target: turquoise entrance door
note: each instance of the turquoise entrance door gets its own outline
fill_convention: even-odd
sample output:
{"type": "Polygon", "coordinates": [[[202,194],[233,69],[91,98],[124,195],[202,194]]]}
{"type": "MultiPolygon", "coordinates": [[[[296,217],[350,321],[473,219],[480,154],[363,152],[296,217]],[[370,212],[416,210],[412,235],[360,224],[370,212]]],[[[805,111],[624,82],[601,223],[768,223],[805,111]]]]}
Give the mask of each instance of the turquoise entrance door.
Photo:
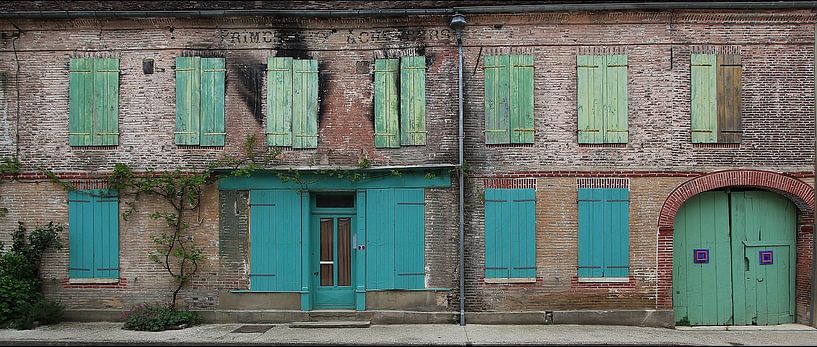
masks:
{"type": "Polygon", "coordinates": [[[355,221],[355,216],[350,214],[314,214],[312,220],[313,241],[312,250],[312,273],[314,293],[314,308],[319,309],[355,309],[354,272],[354,257],[352,237],[355,221]]]}

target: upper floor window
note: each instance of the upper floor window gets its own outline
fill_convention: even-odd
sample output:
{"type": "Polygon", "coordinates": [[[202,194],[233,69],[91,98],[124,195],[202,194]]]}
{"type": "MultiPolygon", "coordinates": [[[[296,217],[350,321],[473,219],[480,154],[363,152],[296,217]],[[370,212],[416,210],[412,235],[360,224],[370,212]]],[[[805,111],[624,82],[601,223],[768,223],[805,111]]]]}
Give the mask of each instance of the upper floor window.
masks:
{"type": "Polygon", "coordinates": [[[534,143],[534,73],[533,56],[525,55],[496,55],[485,57],[485,98],[484,102],[485,112],[485,138],[486,144],[521,144],[534,143]]]}
{"type": "Polygon", "coordinates": [[[732,54],[692,54],[691,59],[691,133],[692,143],[739,143],[742,137],[741,112],[741,78],[742,68],[740,55],[732,54]]]}
{"type": "Polygon", "coordinates": [[[398,59],[379,59],[375,60],[374,100],[375,148],[397,148],[403,145],[425,145],[427,136],[425,121],[425,70],[426,66],[425,57],[421,56],[409,56],[398,59]]]}
{"type": "Polygon", "coordinates": [[[74,58],[70,60],[69,111],[69,145],[74,146],[113,146],[118,144],[119,59],[113,58],[74,58]]]}
{"type": "Polygon", "coordinates": [[[628,143],[628,103],[627,80],[627,55],[578,55],[577,60],[577,89],[578,111],[578,143],[585,144],[628,143]]]}

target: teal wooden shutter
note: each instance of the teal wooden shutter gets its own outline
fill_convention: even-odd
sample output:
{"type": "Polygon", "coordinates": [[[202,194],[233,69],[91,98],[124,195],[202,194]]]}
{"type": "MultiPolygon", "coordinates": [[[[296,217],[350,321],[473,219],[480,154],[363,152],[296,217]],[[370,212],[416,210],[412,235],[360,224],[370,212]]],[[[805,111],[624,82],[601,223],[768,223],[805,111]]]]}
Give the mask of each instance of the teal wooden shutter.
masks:
{"type": "Polygon", "coordinates": [[[585,144],[603,143],[603,138],[602,129],[604,128],[603,119],[601,116],[603,100],[600,92],[603,81],[603,74],[605,67],[602,60],[599,56],[591,55],[577,55],[577,78],[578,142],[585,144]]]}
{"type": "Polygon", "coordinates": [[[510,108],[510,143],[534,143],[534,72],[533,57],[526,55],[510,55],[509,62],[510,108]]]}
{"type": "Polygon", "coordinates": [[[604,143],[628,143],[628,125],[627,56],[625,55],[609,55],[604,57],[605,61],[605,83],[603,91],[604,95],[604,143]]]}
{"type": "Polygon", "coordinates": [[[267,79],[267,112],[266,137],[268,146],[292,146],[292,110],[293,104],[292,57],[270,57],[268,60],[267,68],[268,74],[267,79]]]}
{"type": "Polygon", "coordinates": [[[375,117],[374,121],[375,125],[375,148],[398,148],[400,145],[397,94],[397,75],[399,63],[399,59],[375,59],[375,80],[374,91],[375,117]]]}
{"type": "Polygon", "coordinates": [[[421,289],[425,287],[424,248],[424,189],[395,189],[395,201],[394,212],[395,216],[394,227],[394,242],[393,249],[395,258],[394,281],[396,289],[421,289]]]}
{"type": "Polygon", "coordinates": [[[535,191],[531,189],[486,189],[485,194],[485,278],[536,278],[535,231],[535,191]]]}
{"type": "Polygon", "coordinates": [[[400,61],[400,110],[400,127],[401,131],[400,136],[400,141],[402,145],[426,145],[425,108],[426,104],[425,95],[425,57],[421,56],[415,56],[413,57],[402,57],[400,61]]]}
{"type": "Polygon", "coordinates": [[[486,56],[484,65],[485,75],[485,95],[484,99],[485,115],[485,136],[486,144],[505,144],[510,143],[510,60],[508,55],[500,55],[498,56],[486,56]]]}
{"type": "Polygon", "coordinates": [[[94,68],[93,59],[85,58],[75,58],[70,60],[69,105],[69,144],[72,146],[87,146],[93,144],[93,138],[92,134],[93,130],[94,84],[94,68]]]}
{"type": "Polygon", "coordinates": [[[200,71],[201,61],[201,57],[176,57],[176,122],[175,143],[181,145],[199,145],[200,141],[200,123],[201,77],[200,71]]]}
{"type": "Polygon", "coordinates": [[[200,146],[224,146],[226,133],[225,132],[224,116],[225,80],[225,59],[221,58],[201,58],[201,87],[200,146]]]}
{"type": "Polygon", "coordinates": [[[94,260],[94,278],[119,278],[119,258],[118,199],[117,191],[113,190],[96,190],[93,197],[94,203],[93,202],[94,260]]]}
{"type": "Polygon", "coordinates": [[[584,188],[578,190],[579,220],[579,233],[578,237],[579,253],[578,277],[627,277],[629,270],[629,221],[628,217],[629,205],[629,193],[627,189],[614,188],[606,189],[584,188]]]}
{"type": "Polygon", "coordinates": [[[102,146],[118,145],[118,126],[119,72],[119,59],[110,58],[94,60],[94,134],[94,145],[102,146]]]}
{"type": "Polygon", "coordinates": [[[366,289],[413,289],[424,288],[424,189],[368,189],[366,195],[366,289]]]}
{"type": "Polygon", "coordinates": [[[297,190],[252,190],[250,196],[250,289],[261,291],[300,291],[301,261],[300,245],[301,235],[301,204],[300,195],[297,190]]]}
{"type": "Polygon", "coordinates": [[[94,238],[93,213],[93,205],[92,196],[81,191],[68,191],[69,216],[68,220],[69,232],[69,278],[93,278],[94,270],[94,260],[93,256],[94,238]]]}
{"type": "Polygon", "coordinates": [[[604,203],[603,207],[605,215],[604,226],[609,229],[605,230],[604,265],[603,272],[605,277],[627,277],[629,273],[629,190],[618,188],[616,189],[604,189],[604,203]]]}
{"type": "Polygon", "coordinates": [[[292,127],[293,137],[293,148],[317,148],[318,88],[318,65],[317,60],[292,60],[293,74],[293,123],[292,127]]]}
{"type": "Polygon", "coordinates": [[[691,59],[691,135],[693,143],[713,143],[717,142],[718,127],[717,102],[716,61],[716,54],[692,54],[691,59]]]}

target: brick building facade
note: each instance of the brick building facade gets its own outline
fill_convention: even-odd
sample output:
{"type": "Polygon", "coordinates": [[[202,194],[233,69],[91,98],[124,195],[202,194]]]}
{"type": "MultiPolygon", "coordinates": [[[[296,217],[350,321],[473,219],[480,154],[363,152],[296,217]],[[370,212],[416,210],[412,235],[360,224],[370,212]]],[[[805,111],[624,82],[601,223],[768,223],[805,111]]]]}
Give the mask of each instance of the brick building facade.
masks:
{"type": "MultiPolygon", "coordinates": [[[[23,174],[0,186],[0,203],[10,209],[0,226],[11,231],[19,220],[29,225],[69,221],[69,195],[39,172],[43,167],[83,189],[104,188],[96,177],[110,173],[116,163],[126,163],[137,171],[199,170],[226,154],[239,154],[248,135],[264,140],[269,136],[271,56],[317,61],[317,146],[304,149],[284,147],[268,170],[296,170],[314,179],[309,187],[294,186],[273,175],[258,174],[246,179],[229,178],[208,187],[191,228],[194,242],[203,249],[204,261],[192,284],[180,293],[185,307],[208,312],[289,312],[339,308],[367,312],[395,310],[446,312],[453,320],[459,310],[458,199],[458,52],[455,31],[448,25],[456,5],[468,19],[462,34],[464,103],[464,294],[466,312],[563,312],[588,310],[660,312],[671,322],[681,321],[678,295],[707,299],[708,294],[674,293],[685,258],[672,252],[678,248],[676,214],[689,215],[684,203],[709,190],[722,193],[772,191],[796,205],[796,227],[781,234],[793,235],[791,274],[792,286],[783,293],[795,306],[786,312],[792,322],[807,323],[812,281],[814,101],[814,10],[801,8],[751,9],[532,10],[523,2],[512,2],[500,14],[463,2],[369,2],[393,15],[325,15],[328,5],[340,11],[361,8],[361,2],[296,2],[274,5],[232,4],[261,14],[183,15],[170,10],[192,10],[182,2],[169,9],[143,2],[126,8],[72,8],[76,11],[142,10],[167,12],[149,15],[109,15],[39,18],[27,11],[69,10],[56,3],[35,5],[12,2],[2,6],[0,62],[0,154],[20,158],[23,174]],[[353,249],[352,301],[321,307],[318,278],[310,279],[313,265],[301,266],[290,287],[276,282],[264,288],[252,263],[252,225],[280,225],[255,219],[282,200],[262,200],[269,192],[290,192],[301,208],[296,229],[301,230],[293,263],[317,262],[320,221],[333,219],[337,235],[339,218],[353,218],[353,249]],[[69,142],[72,59],[118,59],[118,144],[111,146],[76,146],[69,142]],[[424,56],[424,145],[384,148],[378,145],[377,60],[424,56]],[[693,55],[739,55],[740,142],[692,143],[693,55]],[[218,58],[224,60],[224,146],[178,145],[178,57],[218,58]],[[501,81],[486,75],[488,60],[504,56],[531,57],[532,139],[487,145],[486,119],[494,120],[486,103],[486,81],[501,81]],[[623,98],[626,141],[579,143],[584,124],[580,57],[626,56],[626,63],[607,66],[625,70],[623,98]],[[398,219],[379,224],[378,194],[417,194],[420,201],[393,200],[393,209],[421,206],[419,223],[419,282],[400,282],[418,274],[395,266],[390,284],[377,282],[382,258],[371,258],[378,241],[389,243],[374,231],[398,219]],[[618,189],[627,216],[615,233],[625,236],[614,277],[594,274],[585,237],[607,232],[590,225],[581,204],[593,190],[618,189]],[[524,226],[486,216],[486,211],[515,211],[521,207],[533,209],[524,226]],[[340,192],[353,196],[354,203],[329,214],[316,200],[340,192]],[[320,175],[322,170],[339,168],[366,173],[369,177],[355,183],[320,175]],[[525,260],[513,250],[507,255],[519,272],[493,273],[509,266],[499,255],[503,247],[533,250],[525,260]],[[494,196],[532,192],[533,198],[505,199],[494,196]],[[282,15],[286,10],[305,11],[302,15],[282,15]],[[404,15],[394,15],[407,6],[415,8],[404,15]],[[523,204],[504,207],[508,200],[523,204]]],[[[119,312],[141,302],[167,301],[174,285],[163,269],[148,259],[152,235],[163,226],[148,215],[165,207],[159,199],[143,198],[135,215],[118,221],[118,277],[111,281],[71,281],[70,246],[47,256],[43,272],[46,293],[77,312],[119,312]]],[[[265,141],[258,141],[256,151],[273,151],[265,141]]],[[[119,198],[120,212],[130,197],[119,198]]],[[[742,324],[723,319],[712,324],[742,324]]]]}

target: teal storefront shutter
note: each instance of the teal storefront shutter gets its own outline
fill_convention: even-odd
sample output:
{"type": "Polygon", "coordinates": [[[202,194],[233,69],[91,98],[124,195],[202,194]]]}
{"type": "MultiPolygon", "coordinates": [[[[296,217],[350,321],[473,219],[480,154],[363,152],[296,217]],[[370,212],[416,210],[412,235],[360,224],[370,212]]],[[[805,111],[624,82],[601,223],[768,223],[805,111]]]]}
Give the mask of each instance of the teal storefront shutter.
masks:
{"type": "Polygon", "coordinates": [[[579,216],[579,233],[578,237],[579,253],[578,277],[627,277],[629,270],[629,222],[628,218],[629,198],[629,190],[620,188],[608,188],[604,189],[590,188],[578,190],[579,216]]]}
{"type": "Polygon", "coordinates": [[[394,238],[395,270],[395,288],[406,289],[420,289],[425,287],[424,254],[424,189],[395,189],[395,224],[394,238]]]}
{"type": "Polygon", "coordinates": [[[118,203],[118,195],[116,190],[98,190],[94,192],[93,200],[94,236],[94,278],[119,278],[119,256],[118,203]]]}
{"type": "Polygon", "coordinates": [[[424,192],[422,188],[416,189],[369,189],[366,193],[366,228],[367,232],[366,239],[366,289],[411,289],[424,288],[424,192]]]}
{"type": "Polygon", "coordinates": [[[250,289],[256,291],[300,291],[301,261],[300,245],[301,235],[301,206],[300,193],[296,190],[253,190],[250,194],[250,289]]]}
{"type": "Polygon", "coordinates": [[[535,189],[486,189],[485,194],[485,278],[536,278],[535,213],[535,189]]]}
{"type": "Polygon", "coordinates": [[[92,196],[81,191],[69,191],[68,195],[69,215],[69,278],[93,278],[93,270],[94,266],[93,255],[94,238],[93,231],[93,205],[92,196]]]}

